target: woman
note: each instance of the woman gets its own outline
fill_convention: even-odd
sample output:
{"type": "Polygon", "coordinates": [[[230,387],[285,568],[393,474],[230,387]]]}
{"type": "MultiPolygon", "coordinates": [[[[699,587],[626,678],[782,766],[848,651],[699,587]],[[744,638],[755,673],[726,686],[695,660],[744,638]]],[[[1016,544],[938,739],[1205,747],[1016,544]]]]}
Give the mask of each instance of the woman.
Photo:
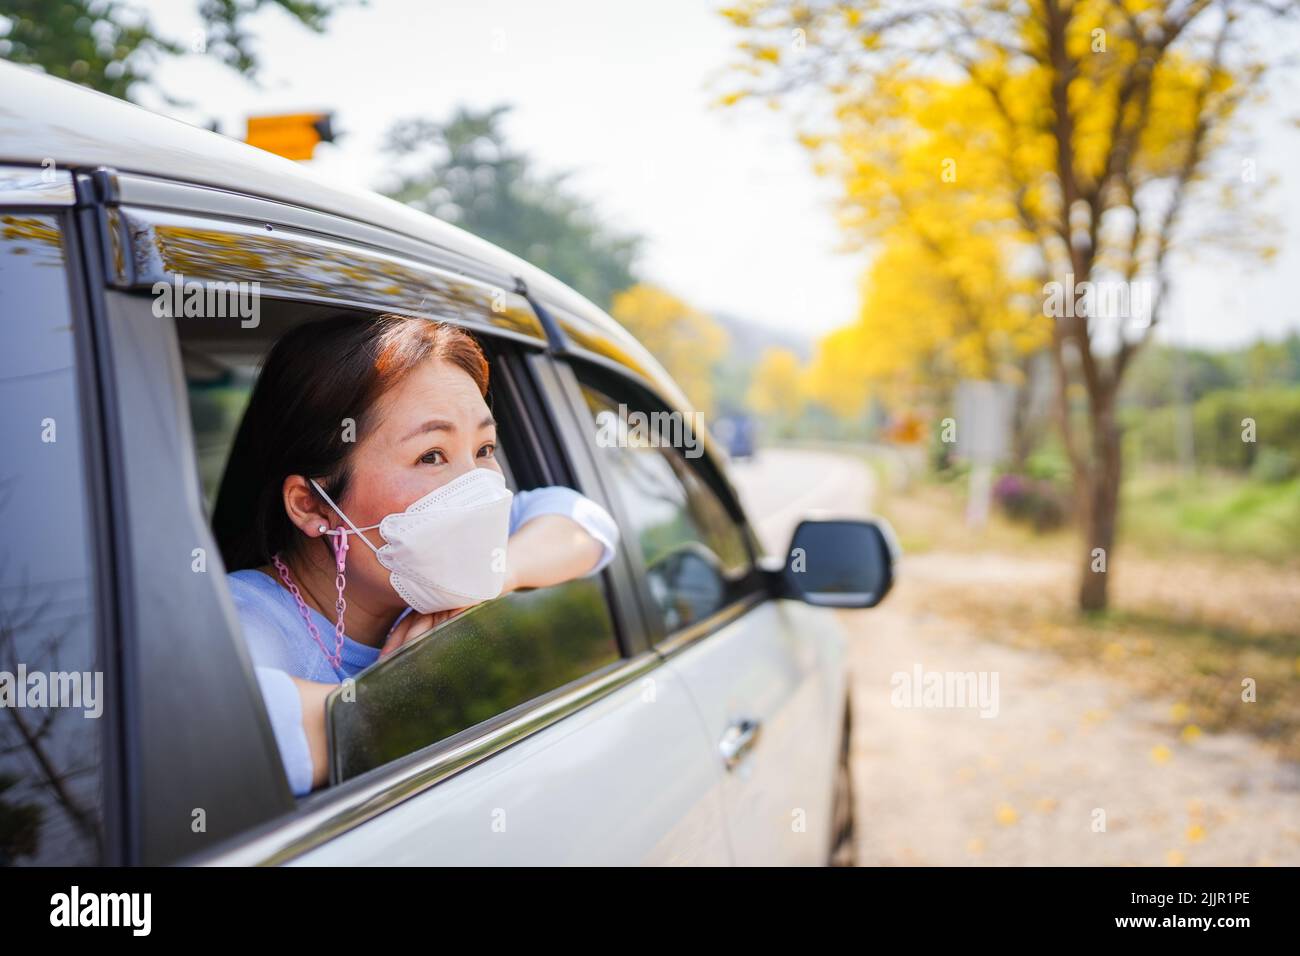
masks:
{"type": "Polygon", "coordinates": [[[233,446],[214,514],[214,529],[229,573],[229,582],[291,787],[298,796],[324,783],[328,775],[324,701],[340,683],[473,603],[516,589],[543,587],[598,572],[613,558],[618,529],[604,509],[569,488],[547,488],[510,495],[495,457],[496,426],[487,403],[489,366],[475,339],[454,325],[388,314],[369,321],[346,317],[302,325],[277,342],[266,361],[233,446]]]}

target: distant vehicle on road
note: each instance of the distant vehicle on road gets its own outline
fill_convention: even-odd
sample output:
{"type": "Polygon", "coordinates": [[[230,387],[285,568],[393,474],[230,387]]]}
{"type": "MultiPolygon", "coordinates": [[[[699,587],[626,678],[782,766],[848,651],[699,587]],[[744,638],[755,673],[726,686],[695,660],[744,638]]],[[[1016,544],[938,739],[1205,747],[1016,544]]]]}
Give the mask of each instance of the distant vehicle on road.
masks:
{"type": "Polygon", "coordinates": [[[729,413],[721,416],[714,421],[712,429],[713,433],[726,450],[731,459],[735,461],[751,459],[755,456],[758,425],[753,417],[744,413],[729,413]]]}

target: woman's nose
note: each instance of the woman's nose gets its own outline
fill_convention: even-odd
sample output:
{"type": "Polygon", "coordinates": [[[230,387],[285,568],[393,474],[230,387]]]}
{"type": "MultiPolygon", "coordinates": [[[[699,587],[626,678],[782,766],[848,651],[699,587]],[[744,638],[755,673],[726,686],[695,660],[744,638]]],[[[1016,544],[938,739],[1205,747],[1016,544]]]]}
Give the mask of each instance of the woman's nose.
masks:
{"type": "Polygon", "coordinates": [[[464,460],[457,460],[457,466],[450,480],[454,480],[461,477],[477,468],[486,467],[490,467],[489,460],[485,459],[480,459],[475,456],[471,456],[464,460]]]}

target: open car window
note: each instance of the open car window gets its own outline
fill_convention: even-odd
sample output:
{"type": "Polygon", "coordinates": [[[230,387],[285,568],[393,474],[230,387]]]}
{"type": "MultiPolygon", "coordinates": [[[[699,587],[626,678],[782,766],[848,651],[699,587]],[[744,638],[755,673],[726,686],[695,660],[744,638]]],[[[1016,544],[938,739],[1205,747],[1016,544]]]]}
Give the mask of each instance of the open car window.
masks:
{"type": "MultiPolygon", "coordinates": [[[[621,656],[607,596],[604,574],[527,592],[518,592],[474,607],[340,685],[326,706],[332,783],[338,783],[498,719],[620,660],[621,656]]],[[[275,342],[275,336],[211,337],[206,326],[177,320],[203,495],[210,513],[263,358],[275,342]]],[[[511,490],[517,492],[565,480],[539,458],[536,436],[542,432],[512,384],[513,377],[528,374],[509,343],[479,336],[491,366],[488,403],[499,424],[496,456],[511,490]]],[[[297,323],[339,315],[338,309],[263,300],[264,324],[280,333],[297,323]],[[275,312],[280,305],[292,323],[275,312]]],[[[357,321],[366,321],[371,314],[356,312],[357,321]]]]}

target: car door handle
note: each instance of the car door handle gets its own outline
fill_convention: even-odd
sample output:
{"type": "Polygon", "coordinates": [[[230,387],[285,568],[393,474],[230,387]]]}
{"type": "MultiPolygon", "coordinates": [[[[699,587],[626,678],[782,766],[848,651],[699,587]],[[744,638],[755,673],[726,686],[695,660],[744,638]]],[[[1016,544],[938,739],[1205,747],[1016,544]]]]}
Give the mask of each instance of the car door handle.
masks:
{"type": "Polygon", "coordinates": [[[719,749],[727,770],[733,770],[756,744],[760,735],[761,723],[757,720],[745,718],[732,723],[726,730],[719,744],[719,749]]]}

